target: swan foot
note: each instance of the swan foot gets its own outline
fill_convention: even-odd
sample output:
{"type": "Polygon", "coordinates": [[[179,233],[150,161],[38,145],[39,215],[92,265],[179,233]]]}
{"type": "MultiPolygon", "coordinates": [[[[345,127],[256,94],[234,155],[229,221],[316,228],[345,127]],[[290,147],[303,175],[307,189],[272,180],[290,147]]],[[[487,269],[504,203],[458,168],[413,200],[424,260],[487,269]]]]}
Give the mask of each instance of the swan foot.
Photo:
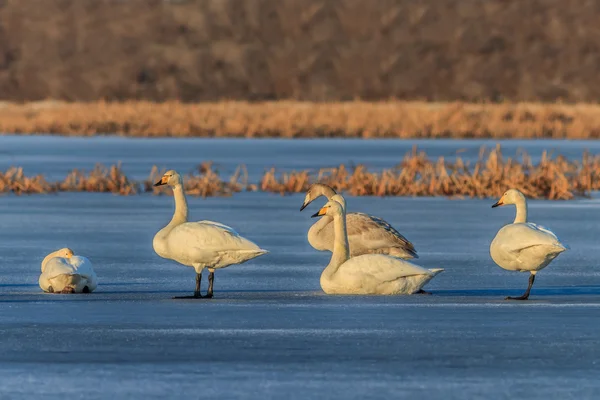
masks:
{"type": "Polygon", "coordinates": [[[187,296],[175,296],[171,298],[173,299],[200,299],[205,298],[199,294],[193,294],[195,295],[187,296]]]}
{"type": "Polygon", "coordinates": [[[174,299],[199,299],[203,298],[200,291],[201,281],[201,277],[202,277],[201,273],[197,273],[196,276],[196,285],[194,293],[192,296],[176,296],[172,298],[174,299]]]}
{"type": "Polygon", "coordinates": [[[528,300],[529,296],[530,295],[521,295],[523,296],[515,297],[508,296],[504,299],[507,300],[528,300]]]}
{"type": "Polygon", "coordinates": [[[90,293],[89,287],[87,286],[85,286],[82,291],[82,293],[90,293]]]}
{"type": "Polygon", "coordinates": [[[424,289],[420,289],[420,290],[414,293],[415,294],[427,295],[431,295],[433,293],[423,290],[424,289]]]}
{"type": "Polygon", "coordinates": [[[52,286],[49,286],[47,292],[50,293],[54,293],[54,290],[52,286]]]}
{"type": "Polygon", "coordinates": [[[532,273],[529,278],[529,282],[528,287],[525,293],[521,296],[517,297],[513,297],[509,296],[504,299],[506,300],[517,300],[521,301],[528,300],[530,293],[530,291],[532,287],[535,280],[535,275],[536,274],[532,273]]]}

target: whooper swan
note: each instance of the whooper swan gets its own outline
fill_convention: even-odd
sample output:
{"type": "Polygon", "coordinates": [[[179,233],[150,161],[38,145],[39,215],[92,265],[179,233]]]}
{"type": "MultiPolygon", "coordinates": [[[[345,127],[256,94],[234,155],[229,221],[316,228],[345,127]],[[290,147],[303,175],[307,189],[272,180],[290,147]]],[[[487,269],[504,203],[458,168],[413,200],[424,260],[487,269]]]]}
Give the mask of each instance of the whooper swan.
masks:
{"type": "MultiPolygon", "coordinates": [[[[346,220],[350,250],[350,257],[366,254],[385,254],[405,259],[419,258],[412,243],[387,222],[380,218],[363,213],[352,212],[346,214],[346,220]]],[[[334,238],[332,218],[324,216],[309,229],[308,240],[311,246],[317,250],[324,251],[332,251],[334,238]]],[[[301,211],[320,196],[324,196],[329,200],[336,199],[346,211],[346,204],[342,196],[336,194],[334,189],[324,184],[316,183],[308,189],[301,211]]]]}
{"type": "Polygon", "coordinates": [[[349,258],[348,240],[344,207],[334,199],[329,201],[312,217],[325,216],[332,217],[334,235],[332,256],[330,262],[321,275],[320,282],[323,291],[328,294],[358,294],[387,295],[410,294],[422,292],[421,288],[443,269],[426,269],[396,257],[380,254],[367,254],[349,258]]]}
{"type": "Polygon", "coordinates": [[[506,299],[519,300],[528,300],[537,272],[545,267],[555,258],[569,247],[561,242],[553,232],[546,228],[527,221],[527,204],[525,196],[518,190],[510,188],[491,208],[511,204],[516,205],[516,216],[514,222],[501,228],[491,243],[490,248],[490,255],[494,262],[503,269],[513,271],[530,272],[529,283],[527,290],[521,297],[506,297],[506,299]]]}
{"type": "Polygon", "coordinates": [[[156,234],[153,240],[153,248],[160,257],[173,260],[187,266],[193,267],[196,272],[196,286],[193,296],[174,297],[177,298],[213,298],[214,271],[235,264],[240,264],[264,254],[268,253],[249,240],[242,237],[231,227],[215,222],[210,221],[188,222],[188,208],[180,175],[175,170],[170,170],[153,186],[168,185],[172,188],[175,202],[175,210],[171,222],[156,234]],[[209,269],[209,285],[206,296],[201,296],[200,289],[203,268],[209,269]]]}
{"type": "Polygon", "coordinates": [[[87,258],[80,256],[76,256],[72,250],[68,248],[64,248],[51,253],[44,258],[41,265],[41,274],[39,280],[39,285],[43,291],[51,293],[91,293],[97,286],[97,277],[94,271],[91,263],[87,258]]]}

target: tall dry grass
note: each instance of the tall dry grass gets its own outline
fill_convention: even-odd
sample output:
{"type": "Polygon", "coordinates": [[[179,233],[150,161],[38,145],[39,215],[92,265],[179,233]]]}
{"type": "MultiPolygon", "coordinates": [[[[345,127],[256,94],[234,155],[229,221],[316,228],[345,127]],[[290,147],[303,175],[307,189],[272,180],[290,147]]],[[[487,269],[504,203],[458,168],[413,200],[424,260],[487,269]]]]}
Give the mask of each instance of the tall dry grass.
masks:
{"type": "Polygon", "coordinates": [[[571,105],[526,103],[486,104],[405,102],[399,101],[377,102],[313,103],[289,101],[256,103],[228,102],[186,104],[178,102],[156,103],[131,101],[120,103],[74,103],[48,102],[20,104],[7,103],[0,105],[0,132],[24,134],[46,133],[76,136],[107,134],[141,137],[170,136],[179,137],[238,137],[321,138],[330,137],[363,138],[553,138],[588,139],[600,137],[600,105],[584,104],[571,105]]]}
{"type": "MultiPolygon", "coordinates": [[[[354,196],[444,196],[456,198],[482,198],[499,196],[508,188],[518,188],[531,198],[541,198],[555,200],[566,200],[588,195],[593,191],[600,190],[600,156],[584,155],[581,159],[569,160],[562,156],[552,157],[544,151],[539,162],[535,164],[526,152],[514,158],[503,156],[499,146],[490,150],[482,148],[478,159],[473,163],[458,157],[450,162],[443,157],[431,159],[424,153],[415,148],[403,158],[398,165],[381,171],[373,172],[363,165],[352,167],[342,166],[312,171],[281,172],[271,169],[264,173],[259,183],[250,183],[245,166],[239,166],[233,175],[228,178],[221,175],[210,162],[201,164],[196,171],[184,177],[184,191],[191,196],[229,196],[242,191],[258,191],[284,194],[305,192],[312,183],[321,182],[354,196]]],[[[62,191],[108,192],[123,195],[139,193],[172,194],[169,188],[152,186],[164,174],[157,167],[153,167],[148,178],[139,182],[128,179],[118,164],[108,167],[97,165],[90,173],[74,170],[61,182],[46,182],[43,176],[26,177],[21,168],[12,168],[0,175],[0,193],[45,193],[62,191]]]]}

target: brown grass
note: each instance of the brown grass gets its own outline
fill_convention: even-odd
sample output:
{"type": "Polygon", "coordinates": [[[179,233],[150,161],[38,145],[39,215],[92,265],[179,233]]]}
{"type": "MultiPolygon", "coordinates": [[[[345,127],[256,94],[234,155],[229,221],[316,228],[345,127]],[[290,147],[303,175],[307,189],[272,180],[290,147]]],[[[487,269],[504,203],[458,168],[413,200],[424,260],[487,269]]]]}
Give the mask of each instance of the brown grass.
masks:
{"type": "Polygon", "coordinates": [[[39,175],[31,177],[25,176],[22,168],[11,167],[5,172],[0,172],[0,193],[13,193],[18,195],[22,194],[43,193],[55,192],[56,188],[45,180],[43,176],[39,175]]]}
{"type": "MultiPolygon", "coordinates": [[[[305,192],[312,183],[319,182],[329,184],[337,190],[356,196],[444,196],[456,198],[475,198],[498,197],[508,188],[518,188],[529,197],[556,200],[566,200],[589,195],[591,191],[600,190],[600,156],[584,155],[580,160],[568,160],[562,156],[552,157],[544,152],[539,163],[533,164],[529,155],[524,153],[517,158],[504,158],[499,146],[491,150],[481,149],[479,159],[471,164],[459,157],[450,163],[443,158],[431,159],[416,149],[406,155],[397,166],[378,172],[372,172],[362,165],[351,168],[341,165],[336,168],[321,169],[316,174],[305,171],[279,173],[274,169],[266,171],[259,184],[249,184],[245,167],[241,165],[229,179],[223,179],[210,162],[199,166],[198,171],[184,177],[184,187],[187,194],[194,196],[228,196],[241,191],[259,191],[283,194],[305,192]]],[[[145,192],[157,194],[171,194],[171,190],[152,186],[164,172],[154,167],[148,179],[138,182],[128,179],[122,171],[120,165],[105,167],[99,165],[88,174],[74,170],[61,182],[47,183],[42,176],[26,177],[21,168],[12,168],[0,175],[0,193],[9,192],[19,194],[64,191],[108,192],[123,195],[145,192]]]]}
{"type": "Polygon", "coordinates": [[[378,138],[552,138],[587,139],[600,138],[600,105],[584,104],[567,105],[561,104],[521,103],[509,104],[434,103],[393,101],[385,102],[312,103],[306,102],[282,101],[260,103],[228,102],[188,104],[177,102],[156,103],[146,102],[109,103],[105,102],[84,103],[43,102],[20,105],[9,103],[0,106],[0,132],[26,134],[47,133],[76,136],[111,134],[138,137],[173,136],[178,137],[254,137],[307,138],[315,137],[378,138]]]}

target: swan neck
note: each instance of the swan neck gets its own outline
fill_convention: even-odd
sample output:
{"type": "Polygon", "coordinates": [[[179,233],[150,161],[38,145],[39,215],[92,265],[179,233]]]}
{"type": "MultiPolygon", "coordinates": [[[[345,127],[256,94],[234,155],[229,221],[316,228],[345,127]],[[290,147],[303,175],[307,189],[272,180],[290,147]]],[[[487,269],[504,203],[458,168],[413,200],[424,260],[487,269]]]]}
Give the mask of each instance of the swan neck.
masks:
{"type": "Polygon", "coordinates": [[[173,187],[173,192],[175,204],[175,211],[172,219],[168,226],[175,226],[187,222],[188,218],[188,207],[186,199],[182,185],[177,185],[173,187]]]}
{"type": "Polygon", "coordinates": [[[41,272],[44,272],[47,264],[51,259],[57,256],[58,250],[47,255],[43,260],[41,266],[41,272]]]}
{"type": "Polygon", "coordinates": [[[521,198],[522,199],[518,199],[515,203],[516,209],[516,216],[514,222],[515,223],[523,223],[527,222],[527,203],[525,199],[521,198]]]}
{"type": "Polygon", "coordinates": [[[321,186],[321,195],[324,195],[328,200],[332,198],[336,193],[333,189],[327,186],[321,186]]]}
{"type": "Polygon", "coordinates": [[[334,242],[332,256],[329,264],[326,268],[323,273],[324,276],[329,277],[336,273],[340,266],[349,259],[349,249],[346,225],[346,220],[345,211],[340,215],[333,216],[334,232],[334,242]]]}

